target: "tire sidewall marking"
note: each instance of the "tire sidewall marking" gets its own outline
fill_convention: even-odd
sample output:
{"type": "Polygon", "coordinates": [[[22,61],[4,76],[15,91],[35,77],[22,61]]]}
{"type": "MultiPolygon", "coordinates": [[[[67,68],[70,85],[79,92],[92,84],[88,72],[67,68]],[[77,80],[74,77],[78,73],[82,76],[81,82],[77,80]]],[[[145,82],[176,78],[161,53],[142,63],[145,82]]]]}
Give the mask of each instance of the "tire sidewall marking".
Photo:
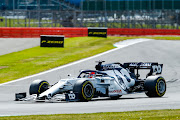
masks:
{"type": "Polygon", "coordinates": [[[40,90],[44,83],[45,84],[49,85],[49,83],[47,82],[42,82],[40,86],[39,87],[38,93],[40,94],[40,90]]]}
{"type": "Polygon", "coordinates": [[[164,83],[164,79],[162,78],[158,78],[158,80],[157,80],[155,88],[156,88],[156,94],[157,92],[158,96],[160,96],[160,97],[164,95],[166,91],[166,83],[165,86],[165,91],[164,92],[160,94],[158,90],[158,84],[161,79],[164,83]]]}
{"type": "Polygon", "coordinates": [[[83,98],[87,100],[91,100],[94,95],[94,87],[92,83],[88,81],[87,81],[83,84],[82,88],[82,92],[83,98]],[[88,83],[92,85],[93,89],[92,96],[89,98],[87,98],[84,94],[84,88],[88,83]]]}

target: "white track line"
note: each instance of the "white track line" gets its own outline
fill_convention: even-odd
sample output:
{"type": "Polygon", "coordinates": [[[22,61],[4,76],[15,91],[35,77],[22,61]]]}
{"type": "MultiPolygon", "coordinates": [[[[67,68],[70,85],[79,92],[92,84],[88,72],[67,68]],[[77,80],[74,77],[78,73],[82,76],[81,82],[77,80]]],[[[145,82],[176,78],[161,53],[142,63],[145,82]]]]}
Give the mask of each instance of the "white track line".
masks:
{"type": "Polygon", "coordinates": [[[48,73],[54,71],[64,68],[69,67],[69,66],[77,64],[91,59],[107,54],[117,50],[121,49],[125,47],[127,47],[131,45],[137,44],[138,43],[148,41],[153,39],[130,39],[132,40],[127,40],[119,42],[114,44],[114,46],[118,47],[117,48],[101,53],[94,56],[82,59],[68,64],[60,66],[61,67],[58,67],[42,72],[29,76],[25,77],[15,80],[1,84],[0,85],[1,86],[16,82],[28,79],[32,77],[34,77],[48,73]]]}

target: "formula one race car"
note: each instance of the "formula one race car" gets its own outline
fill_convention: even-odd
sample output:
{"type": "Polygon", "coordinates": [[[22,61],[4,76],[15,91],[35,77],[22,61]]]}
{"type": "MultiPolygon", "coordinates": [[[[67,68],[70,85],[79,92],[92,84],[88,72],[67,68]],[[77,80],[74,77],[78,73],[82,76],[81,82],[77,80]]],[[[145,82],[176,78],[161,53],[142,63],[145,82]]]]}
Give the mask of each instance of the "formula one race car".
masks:
{"type": "Polygon", "coordinates": [[[49,100],[53,99],[59,95],[64,95],[64,99],[67,101],[88,101],[92,99],[92,98],[101,97],[109,97],[112,99],[117,99],[123,95],[127,94],[143,92],[149,97],[161,97],[165,94],[166,90],[166,83],[164,78],[160,76],[157,74],[161,74],[162,70],[163,64],[159,64],[154,62],[152,63],[141,63],[143,62],[135,63],[137,62],[129,63],[120,64],[122,63],[101,64],[105,61],[98,61],[98,64],[95,66],[96,70],[85,70],[81,71],[77,78],[74,78],[62,79],[58,82],[53,85],[49,85],[48,81],[38,79],[38,80],[33,81],[30,87],[29,91],[30,95],[36,95],[36,100],[49,100]],[[145,79],[140,79],[139,70],[141,69],[148,69],[150,70],[145,79]]]}

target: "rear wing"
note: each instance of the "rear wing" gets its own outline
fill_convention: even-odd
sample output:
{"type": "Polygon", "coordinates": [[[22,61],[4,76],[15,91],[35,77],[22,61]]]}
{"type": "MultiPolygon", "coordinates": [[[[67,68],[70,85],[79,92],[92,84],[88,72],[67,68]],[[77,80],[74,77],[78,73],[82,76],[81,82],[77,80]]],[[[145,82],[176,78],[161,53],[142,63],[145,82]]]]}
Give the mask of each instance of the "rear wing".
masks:
{"type": "Polygon", "coordinates": [[[129,70],[130,72],[135,74],[135,70],[137,71],[136,74],[136,78],[138,79],[140,75],[139,75],[138,71],[141,69],[148,69],[151,71],[147,74],[146,78],[147,77],[154,74],[161,74],[162,72],[163,64],[159,64],[156,62],[131,62],[122,64],[117,62],[118,63],[114,63],[102,65],[103,62],[106,62],[104,61],[96,61],[99,63],[95,66],[96,70],[104,71],[107,70],[113,70],[115,69],[120,70],[122,67],[129,70]]]}
{"type": "Polygon", "coordinates": [[[149,76],[153,74],[161,74],[162,72],[163,64],[159,64],[156,62],[138,62],[140,63],[136,62],[132,62],[130,63],[124,63],[123,66],[124,68],[128,68],[130,71],[130,72],[134,73],[135,70],[137,70],[137,74],[138,74],[138,70],[141,69],[150,69],[150,72],[146,75],[149,76]]]}

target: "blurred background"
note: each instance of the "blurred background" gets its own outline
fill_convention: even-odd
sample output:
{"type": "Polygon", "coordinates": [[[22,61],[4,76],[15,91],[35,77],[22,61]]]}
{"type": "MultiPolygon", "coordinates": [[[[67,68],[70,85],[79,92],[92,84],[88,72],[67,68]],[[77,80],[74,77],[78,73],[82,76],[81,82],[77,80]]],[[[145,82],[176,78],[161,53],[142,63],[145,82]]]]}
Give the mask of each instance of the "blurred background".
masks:
{"type": "Polygon", "coordinates": [[[164,29],[180,29],[180,0],[0,0],[0,27],[97,27],[120,28],[143,28],[164,29]]]}

